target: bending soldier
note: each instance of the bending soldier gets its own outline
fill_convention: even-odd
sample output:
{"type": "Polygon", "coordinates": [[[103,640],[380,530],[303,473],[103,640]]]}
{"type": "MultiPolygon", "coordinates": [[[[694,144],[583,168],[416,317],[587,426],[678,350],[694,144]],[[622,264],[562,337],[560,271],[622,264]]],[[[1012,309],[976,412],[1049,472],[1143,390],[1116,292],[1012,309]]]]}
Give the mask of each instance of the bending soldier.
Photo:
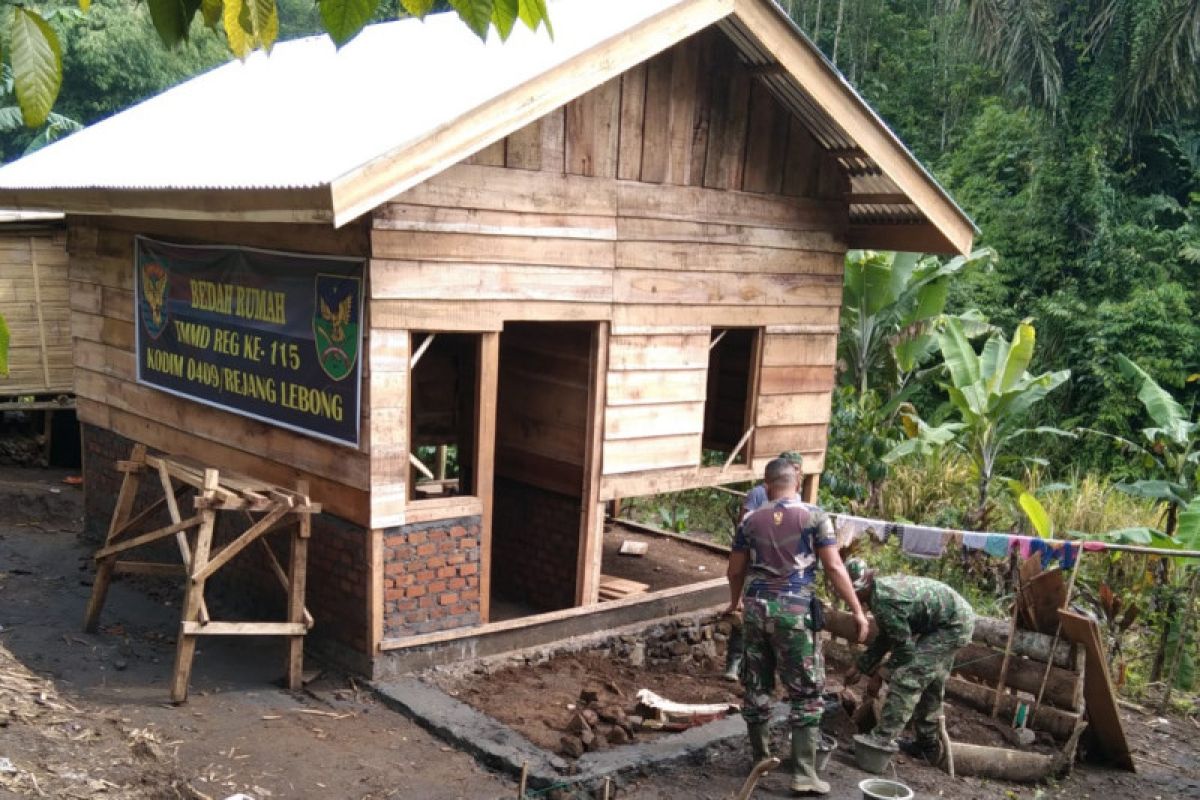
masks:
{"type": "Polygon", "coordinates": [[[791,708],[790,716],[793,769],[791,789],[796,792],[828,793],[830,786],[816,775],[816,754],[823,703],[824,667],[813,616],[815,570],[819,558],[837,594],[848,603],[857,621],[859,641],[864,641],[870,627],[838,553],[832,524],[823,512],[811,512],[799,503],[797,470],[785,458],[769,461],[764,474],[769,503],[745,518],[734,541],[728,567],[731,601],[726,613],[733,613],[744,603],[744,662],[740,673],[745,693],[743,709],[755,764],[769,756],[769,722],[776,670],[786,688],[791,708]]]}
{"type": "Polygon", "coordinates": [[[931,579],[912,576],[879,576],[859,558],[848,560],[846,567],[861,602],[870,608],[878,628],[877,636],[845,676],[845,686],[852,686],[861,675],[874,673],[889,650],[889,688],[879,723],[871,733],[861,738],[874,747],[895,750],[897,737],[911,717],[915,739],[902,741],[898,748],[910,755],[936,761],[939,756],[938,717],[942,713],[945,685],[958,649],[970,642],[974,626],[974,612],[968,602],[949,586],[931,579]]]}

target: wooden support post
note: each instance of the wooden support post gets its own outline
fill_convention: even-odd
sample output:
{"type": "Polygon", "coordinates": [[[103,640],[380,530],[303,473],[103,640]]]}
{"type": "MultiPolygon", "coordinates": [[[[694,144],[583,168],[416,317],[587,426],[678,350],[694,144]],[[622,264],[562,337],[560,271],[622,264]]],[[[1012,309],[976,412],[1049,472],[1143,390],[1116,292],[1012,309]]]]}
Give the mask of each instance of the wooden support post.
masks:
{"type": "MultiPolygon", "coordinates": [[[[274,551],[265,537],[262,537],[258,540],[265,552],[270,566],[285,593],[290,595],[290,585],[288,575],[284,570],[274,551]]],[[[304,614],[304,622],[307,629],[311,629],[314,625],[314,621],[309,611],[305,607],[304,614]]]]}
{"type": "MultiPolygon", "coordinates": [[[[1030,715],[1030,727],[1037,716],[1053,666],[1053,661],[1049,660],[1046,664],[1033,709],[1030,715]]],[[[1076,563],[1069,580],[1065,597],[1061,608],[1068,609],[1073,592],[1075,581],[1081,566],[1077,557],[1076,563]]],[[[1057,624],[1051,648],[1052,653],[1060,640],[1062,629],[1061,617],[1057,624]]],[[[1080,555],[1082,555],[1082,545],[1080,545],[1080,555]]],[[[1077,684],[1081,681],[1077,677],[1077,684]]],[[[1073,545],[1065,545],[1069,547],[1073,545]]]]}
{"type": "MultiPolygon", "coordinates": [[[[308,541],[311,535],[311,515],[299,514],[297,535],[293,538],[288,573],[288,621],[292,623],[305,623],[305,601],[308,541]]],[[[290,691],[298,691],[302,684],[304,634],[289,637],[287,672],[287,684],[290,691]]],[[[297,490],[301,495],[308,496],[309,486],[307,481],[302,480],[297,483],[297,490]]]]}
{"type": "Polygon", "coordinates": [[[1013,613],[999,676],[995,689],[995,695],[990,715],[995,718],[998,713],[1003,695],[1008,669],[1012,654],[1013,644],[1017,629],[1021,606],[1020,598],[1023,587],[1019,586],[1014,598],[1014,604],[1013,613]]]}
{"type": "Polygon", "coordinates": [[[499,376],[500,336],[499,332],[483,333],[480,338],[476,394],[476,427],[475,480],[481,507],[480,532],[479,614],[481,623],[487,623],[490,618],[492,533],[494,501],[494,473],[499,376]]]}
{"type": "MultiPolygon", "coordinates": [[[[186,701],[191,669],[196,644],[194,635],[188,633],[184,623],[198,621],[200,604],[203,598],[205,579],[196,577],[207,565],[215,525],[216,511],[207,504],[200,513],[201,520],[191,566],[192,576],[186,591],[182,618],[179,631],[171,692],[171,700],[177,704],[186,701]]],[[[216,469],[205,469],[201,498],[210,503],[216,494],[220,475],[216,469]]]]}
{"type": "Polygon", "coordinates": [[[438,445],[436,451],[436,467],[435,472],[437,480],[444,481],[446,477],[448,449],[446,445],[438,445]]]}
{"type": "Polygon", "coordinates": [[[750,437],[755,430],[755,426],[751,424],[745,432],[722,466],[722,471],[727,470],[737,457],[746,445],[750,437]]]}
{"type": "MultiPolygon", "coordinates": [[[[157,470],[164,493],[164,499],[171,519],[174,524],[182,522],[173,484],[165,462],[160,460],[157,466],[157,470]]],[[[192,571],[191,566],[191,553],[186,530],[181,530],[176,533],[176,540],[184,568],[185,574],[190,575],[192,571]]],[[[202,621],[207,622],[210,618],[205,601],[201,597],[200,616],[202,621]]]]}
{"type": "MultiPolygon", "coordinates": [[[[124,530],[131,514],[140,481],[140,469],[127,471],[124,476],[105,541],[107,547],[124,530]]],[[[98,561],[91,594],[85,614],[84,631],[92,634],[97,630],[99,615],[104,604],[112,575],[115,555],[98,561]]],[[[135,464],[144,464],[147,448],[140,443],[134,445],[130,459],[135,464]]]]}
{"type": "Polygon", "coordinates": [[[804,502],[814,505],[818,503],[819,497],[819,490],[820,474],[813,474],[804,476],[803,495],[804,502]]]}
{"type": "Polygon", "coordinates": [[[576,566],[575,605],[580,606],[592,605],[599,601],[605,511],[603,502],[599,500],[602,460],[606,379],[608,367],[608,332],[606,323],[600,323],[593,328],[589,350],[588,404],[583,477],[581,489],[580,522],[576,566]]]}

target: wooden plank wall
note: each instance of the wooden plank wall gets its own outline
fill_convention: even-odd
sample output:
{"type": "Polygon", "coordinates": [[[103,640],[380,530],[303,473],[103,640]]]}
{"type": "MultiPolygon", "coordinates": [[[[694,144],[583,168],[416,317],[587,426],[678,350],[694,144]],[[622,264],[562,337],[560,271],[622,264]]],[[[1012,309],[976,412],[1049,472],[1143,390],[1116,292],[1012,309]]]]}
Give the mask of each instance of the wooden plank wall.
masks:
{"type": "Polygon", "coordinates": [[[64,230],[53,228],[32,229],[14,226],[8,230],[0,228],[0,314],[6,321],[10,331],[9,374],[0,378],[0,396],[52,393],[70,393],[72,389],[72,362],[68,295],[66,235],[64,230]]]}
{"type": "MultiPolygon", "coordinates": [[[[233,244],[342,255],[366,254],[366,238],[360,225],[334,231],[314,226],[269,224],[197,223],[111,218],[71,217],[69,223],[71,333],[73,338],[77,407],[79,419],[170,453],[185,453],[204,462],[289,486],[301,477],[310,480],[313,496],[334,514],[366,527],[368,520],[371,420],[369,393],[363,393],[363,444],[359,450],[328,443],[136,384],[133,277],[135,232],[175,241],[233,244]]],[[[363,348],[377,353],[372,333],[363,348]]],[[[369,364],[364,364],[364,382],[370,384],[369,364]]]]}
{"type": "Polygon", "coordinates": [[[836,341],[848,212],[848,180],[803,127],[740,62],[734,48],[716,29],[702,32],[515,133],[376,210],[372,228],[372,324],[376,330],[500,330],[506,320],[603,320],[611,322],[602,446],[604,484],[637,485],[636,479],[669,476],[671,485],[712,482],[694,476],[701,452],[709,336],[712,327],[762,327],[762,350],[772,357],[751,415],[763,433],[750,443],[754,465],[786,448],[809,452],[806,471],[820,471],[834,363],[821,347],[836,341]]]}

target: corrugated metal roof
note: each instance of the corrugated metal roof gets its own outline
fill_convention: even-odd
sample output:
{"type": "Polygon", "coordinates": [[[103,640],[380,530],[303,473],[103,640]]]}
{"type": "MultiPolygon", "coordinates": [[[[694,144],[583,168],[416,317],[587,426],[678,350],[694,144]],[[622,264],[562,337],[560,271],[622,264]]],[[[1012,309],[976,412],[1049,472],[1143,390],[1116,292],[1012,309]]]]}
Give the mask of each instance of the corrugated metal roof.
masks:
{"type": "Polygon", "coordinates": [[[245,61],[226,64],[0,169],[0,189],[86,189],[309,188],[323,186],[381,154],[435,135],[439,127],[481,106],[494,97],[687,0],[561,0],[551,4],[554,38],[517,26],[506,44],[493,35],[484,44],[451,13],[370,26],[339,52],[325,35],[278,44],[269,57],[258,52],[245,61]]]}

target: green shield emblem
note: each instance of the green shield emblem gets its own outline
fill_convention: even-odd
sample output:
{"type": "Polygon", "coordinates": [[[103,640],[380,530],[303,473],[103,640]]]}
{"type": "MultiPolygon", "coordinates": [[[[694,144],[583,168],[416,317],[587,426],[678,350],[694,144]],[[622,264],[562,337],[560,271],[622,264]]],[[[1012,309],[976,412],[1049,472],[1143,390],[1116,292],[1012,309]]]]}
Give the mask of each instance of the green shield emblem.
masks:
{"type": "Polygon", "coordinates": [[[340,381],[352,372],[358,357],[361,307],[360,278],[319,274],[315,277],[315,305],[313,319],[314,340],[318,361],[323,371],[333,380],[340,381]]]}

